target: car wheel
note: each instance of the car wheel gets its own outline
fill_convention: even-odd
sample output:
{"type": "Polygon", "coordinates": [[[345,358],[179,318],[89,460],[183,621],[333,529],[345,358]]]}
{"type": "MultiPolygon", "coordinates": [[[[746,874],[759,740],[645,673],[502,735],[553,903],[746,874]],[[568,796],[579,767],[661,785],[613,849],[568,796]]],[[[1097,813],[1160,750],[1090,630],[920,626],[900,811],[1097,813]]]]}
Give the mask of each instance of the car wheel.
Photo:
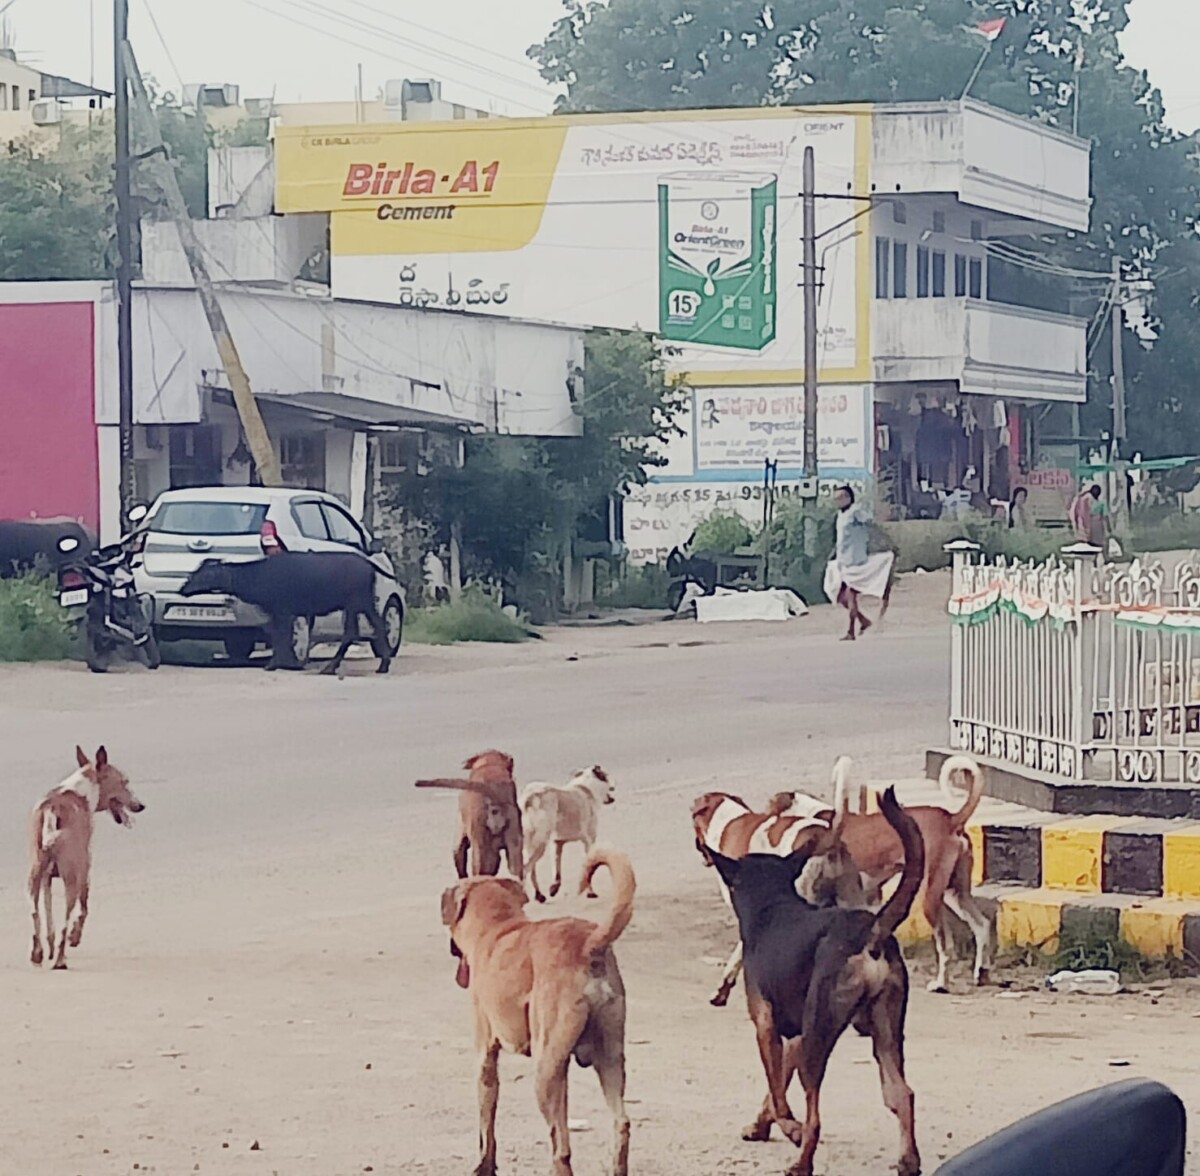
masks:
{"type": "Polygon", "coordinates": [[[258,639],[256,632],[248,630],[239,630],[224,636],[223,643],[228,660],[232,663],[243,666],[249,664],[256,647],[258,639]]]}
{"type": "Polygon", "coordinates": [[[387,602],[382,613],[384,643],[390,658],[396,657],[401,647],[404,618],[404,611],[402,603],[398,597],[392,596],[387,602]]]}
{"type": "Polygon", "coordinates": [[[308,662],[311,649],[311,623],[309,619],[298,615],[292,619],[289,651],[294,667],[302,670],[308,662]]]}

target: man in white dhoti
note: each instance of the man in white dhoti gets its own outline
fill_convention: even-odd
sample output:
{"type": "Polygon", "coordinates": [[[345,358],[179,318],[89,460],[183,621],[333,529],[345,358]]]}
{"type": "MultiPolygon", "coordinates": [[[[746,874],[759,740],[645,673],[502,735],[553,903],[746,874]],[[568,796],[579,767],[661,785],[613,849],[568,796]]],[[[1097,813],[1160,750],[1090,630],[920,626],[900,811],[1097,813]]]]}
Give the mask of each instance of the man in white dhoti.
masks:
{"type": "Polygon", "coordinates": [[[838,508],[835,551],[826,569],[825,590],[829,599],[843,606],[849,613],[849,629],[843,640],[853,641],[873,624],[860,608],[860,597],[865,595],[882,599],[881,617],[886,610],[890,594],[892,568],[895,556],[891,551],[869,554],[869,541],[874,524],[863,507],[856,503],[854,491],[850,486],[841,486],[835,493],[835,502],[838,508]]]}

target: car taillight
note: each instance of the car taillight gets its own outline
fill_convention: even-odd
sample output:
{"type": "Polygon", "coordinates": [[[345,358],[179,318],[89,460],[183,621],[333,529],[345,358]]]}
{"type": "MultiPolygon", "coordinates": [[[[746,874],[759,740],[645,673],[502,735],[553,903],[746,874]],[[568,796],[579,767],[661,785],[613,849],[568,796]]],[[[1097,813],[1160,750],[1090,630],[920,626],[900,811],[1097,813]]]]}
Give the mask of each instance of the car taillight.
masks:
{"type": "Polygon", "coordinates": [[[65,590],[75,589],[86,586],[86,581],[83,575],[79,571],[69,570],[60,574],[60,587],[65,590]]]}
{"type": "Polygon", "coordinates": [[[262,525],[260,535],[261,546],[264,554],[268,556],[287,551],[286,547],[279,536],[276,526],[274,522],[267,520],[262,525]]]}

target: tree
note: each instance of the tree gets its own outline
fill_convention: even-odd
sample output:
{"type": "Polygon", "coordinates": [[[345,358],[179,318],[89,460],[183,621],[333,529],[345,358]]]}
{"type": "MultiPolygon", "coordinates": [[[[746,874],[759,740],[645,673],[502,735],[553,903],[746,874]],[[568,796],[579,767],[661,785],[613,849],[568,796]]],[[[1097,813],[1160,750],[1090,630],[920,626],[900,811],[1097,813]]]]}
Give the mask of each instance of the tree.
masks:
{"type": "MultiPolygon", "coordinates": [[[[101,279],[114,275],[114,147],[111,123],[105,120],[86,128],[65,125],[52,138],[32,135],[16,143],[0,161],[0,280],[101,279]]],[[[171,92],[159,92],[149,78],[147,84],[167,149],[191,215],[202,219],[207,213],[207,153],[213,133],[195,113],[184,108],[171,92]]],[[[149,212],[163,205],[159,189],[135,168],[132,188],[141,212],[149,212]]]]}
{"type": "MultiPolygon", "coordinates": [[[[1114,258],[1120,258],[1128,275],[1155,282],[1148,323],[1157,336],[1149,346],[1127,334],[1131,442],[1151,454],[1200,448],[1200,399],[1186,393],[1200,382],[1200,355],[1189,339],[1200,297],[1200,263],[1195,245],[1200,188],[1192,143],[1167,129],[1160,95],[1146,75],[1125,64],[1117,39],[1128,23],[1128,0],[925,0],[919,5],[890,0],[653,0],[564,0],[565,14],[530,52],[546,81],[566,87],[557,107],[563,112],[958,99],[982,51],[982,42],[968,30],[986,18],[1009,18],[974,87],[973,96],[1029,118],[1070,131],[1078,96],[1079,133],[1093,141],[1091,230],[1034,243],[1030,247],[1058,268],[1102,277],[1039,279],[1026,262],[996,266],[995,296],[1061,308],[1066,284],[1076,313],[1100,316],[1114,258]],[[1084,54],[1076,96],[1075,65],[1079,50],[1084,54]]],[[[1095,347],[1086,420],[1097,435],[1111,415],[1109,347],[1095,347]]]]}
{"type": "Polygon", "coordinates": [[[675,420],[688,402],[688,389],[667,373],[668,351],[657,339],[644,333],[595,330],[588,335],[586,350],[586,387],[575,404],[582,421],[581,437],[532,439],[495,435],[469,439],[463,468],[436,467],[428,477],[406,479],[395,491],[395,505],[433,523],[437,540],[448,543],[453,522],[462,525],[468,574],[498,578],[538,621],[552,616],[560,606],[563,558],[575,536],[593,523],[606,522],[608,498],[623,485],[645,483],[648,470],[662,464],[661,447],[678,428],[675,420]]]}

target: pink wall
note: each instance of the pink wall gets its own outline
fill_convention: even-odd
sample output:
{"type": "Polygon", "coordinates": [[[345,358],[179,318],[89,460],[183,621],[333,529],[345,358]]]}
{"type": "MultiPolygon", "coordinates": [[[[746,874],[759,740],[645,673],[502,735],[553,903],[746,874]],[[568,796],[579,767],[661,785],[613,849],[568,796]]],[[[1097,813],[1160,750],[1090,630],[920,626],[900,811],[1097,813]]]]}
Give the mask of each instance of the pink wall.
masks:
{"type": "Polygon", "coordinates": [[[85,302],[0,305],[0,519],[63,516],[78,518],[95,531],[99,526],[99,469],[95,415],[94,327],[93,304],[85,302]]]}

